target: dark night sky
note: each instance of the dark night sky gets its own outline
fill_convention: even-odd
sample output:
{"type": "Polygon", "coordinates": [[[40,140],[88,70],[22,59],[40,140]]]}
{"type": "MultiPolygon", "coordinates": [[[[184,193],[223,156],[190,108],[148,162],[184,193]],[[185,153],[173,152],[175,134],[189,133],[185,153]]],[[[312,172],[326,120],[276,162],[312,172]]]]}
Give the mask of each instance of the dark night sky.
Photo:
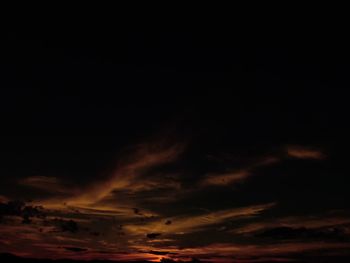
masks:
{"type": "Polygon", "coordinates": [[[348,156],[350,127],[348,121],[349,53],[345,43],[299,40],[280,42],[267,42],[258,37],[241,41],[239,36],[228,30],[210,32],[148,31],[144,30],[132,31],[107,28],[36,29],[24,28],[11,30],[2,36],[1,49],[0,112],[1,116],[0,161],[0,252],[8,252],[27,257],[74,258],[84,259],[99,258],[127,260],[140,259],[157,260],[163,257],[182,259],[194,257],[216,261],[239,259],[243,261],[298,259],[332,255],[347,256],[350,245],[349,177],[348,156]]]}

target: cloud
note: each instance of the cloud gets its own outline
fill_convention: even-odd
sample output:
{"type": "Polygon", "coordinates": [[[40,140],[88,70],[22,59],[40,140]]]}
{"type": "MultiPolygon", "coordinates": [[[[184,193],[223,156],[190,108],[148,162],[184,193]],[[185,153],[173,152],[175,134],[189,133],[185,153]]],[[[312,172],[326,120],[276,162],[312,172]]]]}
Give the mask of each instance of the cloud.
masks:
{"type": "Polygon", "coordinates": [[[66,250],[76,252],[84,252],[89,250],[85,248],[75,247],[62,247],[66,250]]]}
{"type": "MultiPolygon", "coordinates": [[[[185,145],[180,143],[176,144],[171,144],[151,142],[137,145],[119,158],[115,169],[110,176],[99,179],[87,184],[80,188],[74,188],[67,191],[64,183],[54,177],[36,176],[24,179],[19,183],[32,187],[43,189],[56,191],[54,196],[47,198],[35,201],[35,203],[44,205],[46,208],[58,211],[62,213],[97,216],[106,216],[111,217],[115,216],[132,219],[136,216],[131,208],[139,206],[140,198],[139,193],[148,193],[149,199],[158,199],[162,202],[169,199],[168,190],[179,190],[181,187],[181,183],[174,174],[165,174],[156,169],[175,161],[185,149],[185,145]],[[64,192],[65,196],[59,195],[64,192]]],[[[147,217],[157,216],[158,214],[142,207],[142,216],[147,217]]]]}
{"type": "Polygon", "coordinates": [[[12,200],[5,203],[0,203],[0,223],[2,217],[10,216],[14,216],[21,217],[22,219],[22,223],[29,223],[31,222],[31,218],[41,218],[45,217],[45,214],[42,206],[36,206],[26,205],[24,202],[16,200],[12,200]]]}
{"type": "Polygon", "coordinates": [[[175,253],[174,253],[166,251],[156,251],[152,250],[148,252],[155,255],[162,255],[177,254],[175,253]]]}
{"type": "Polygon", "coordinates": [[[17,182],[21,185],[22,185],[38,189],[49,193],[56,194],[73,194],[75,191],[71,188],[73,187],[68,187],[57,178],[56,177],[40,176],[32,176],[20,180],[17,182]]]}
{"type": "Polygon", "coordinates": [[[275,227],[277,228],[272,228],[264,230],[261,232],[256,234],[255,236],[264,238],[281,239],[285,240],[286,239],[290,240],[295,239],[300,239],[305,241],[305,239],[328,240],[337,240],[341,242],[349,238],[349,237],[342,228],[329,228],[313,229],[302,227],[298,228],[286,227],[275,227]]]}
{"type": "Polygon", "coordinates": [[[5,203],[9,201],[9,199],[7,197],[0,195],[0,203],[5,203]]]}
{"type": "Polygon", "coordinates": [[[219,174],[209,175],[204,178],[200,183],[201,186],[224,186],[232,184],[238,182],[242,181],[247,178],[251,174],[247,171],[244,170],[225,174],[219,174]]]}
{"type": "Polygon", "coordinates": [[[199,257],[211,258],[222,256],[249,258],[251,254],[255,256],[278,256],[284,253],[296,253],[302,246],[301,238],[312,243],[306,250],[323,248],[320,241],[326,241],[333,244],[324,246],[337,248],[348,230],[340,228],[338,224],[347,223],[346,218],[325,218],[319,215],[314,218],[299,217],[271,218],[277,209],[265,214],[264,212],[274,207],[272,200],[278,200],[278,194],[285,189],[273,187],[282,179],[266,180],[276,192],[264,196],[263,191],[270,191],[255,182],[262,182],[272,173],[278,173],[284,166],[275,164],[289,158],[319,159],[321,152],[314,150],[312,155],[309,148],[301,147],[296,150],[290,147],[288,155],[279,153],[271,154],[271,152],[242,161],[227,160],[197,171],[197,164],[180,167],[184,158],[180,158],[184,150],[184,145],[139,144],[126,154],[120,156],[114,171],[108,176],[96,177],[93,181],[85,182],[81,188],[65,189],[66,183],[57,178],[42,176],[27,177],[19,182],[24,185],[42,190],[52,189],[54,196],[43,200],[36,200],[36,204],[43,204],[50,216],[41,222],[33,220],[31,232],[21,234],[17,239],[14,234],[8,239],[19,247],[24,244],[29,252],[32,245],[27,240],[35,241],[37,247],[42,243],[46,253],[50,252],[56,256],[67,256],[71,258],[104,258],[98,251],[103,250],[109,259],[129,258],[160,260],[154,256],[199,257]],[[240,188],[228,187],[245,181],[253,176],[257,176],[240,188]],[[261,204],[244,206],[261,197],[261,204]],[[279,244],[285,240],[294,245],[279,244]],[[58,244],[64,245],[58,251],[58,244]],[[273,244],[279,252],[273,251],[273,244]],[[140,250],[132,250],[139,245],[140,250]]]}
{"type": "Polygon", "coordinates": [[[313,159],[320,160],[325,158],[326,157],[324,153],[322,151],[308,147],[302,146],[293,145],[295,146],[287,146],[286,149],[287,155],[294,158],[303,159],[313,159]]]}
{"type": "Polygon", "coordinates": [[[153,239],[161,235],[161,233],[150,233],[145,236],[148,238],[153,239]]]}
{"type": "Polygon", "coordinates": [[[169,146],[165,146],[154,144],[143,144],[136,147],[132,153],[119,162],[119,165],[111,177],[101,182],[96,182],[83,192],[67,201],[69,204],[76,205],[84,205],[97,203],[106,198],[114,191],[119,190],[127,190],[131,192],[136,192],[159,187],[164,187],[164,185],[171,187],[179,187],[176,183],[170,181],[148,178],[143,178],[146,172],[155,167],[174,161],[184,149],[184,145],[180,144],[169,146]]]}
{"type": "Polygon", "coordinates": [[[52,222],[63,232],[77,233],[79,231],[79,227],[77,222],[73,220],[57,219],[52,220],[52,222]]]}
{"type": "MultiPolygon", "coordinates": [[[[267,155],[262,157],[256,158],[248,164],[243,167],[239,169],[235,168],[230,171],[222,173],[214,173],[206,175],[203,179],[200,180],[199,185],[200,187],[217,186],[227,186],[242,182],[248,178],[255,175],[256,170],[259,168],[275,164],[281,160],[280,158],[271,155],[267,155]]],[[[231,165],[228,162],[227,166],[231,165]]]]}
{"type": "MultiPolygon", "coordinates": [[[[209,261],[217,262],[221,261],[226,262],[277,262],[292,261],[301,257],[301,253],[305,255],[313,253],[321,254],[320,251],[324,252],[341,250],[350,248],[350,243],[344,243],[338,242],[330,243],[315,241],[317,242],[291,242],[285,243],[281,242],[274,244],[251,244],[229,243],[215,243],[205,246],[195,246],[183,248],[169,246],[156,250],[160,252],[172,253],[171,258],[181,260],[195,258],[205,259],[209,261]]],[[[142,245],[137,248],[145,250],[153,248],[146,245],[142,245]]]]}
{"type": "Polygon", "coordinates": [[[334,216],[324,216],[312,217],[299,216],[295,217],[287,217],[279,218],[268,220],[263,220],[260,222],[250,223],[232,230],[231,231],[232,233],[237,234],[250,235],[254,235],[254,233],[261,232],[266,229],[269,229],[278,227],[301,228],[306,228],[311,229],[339,227],[350,224],[350,218],[346,217],[334,216]]]}
{"type": "Polygon", "coordinates": [[[133,225],[131,224],[125,227],[132,234],[140,234],[152,232],[163,233],[177,234],[181,234],[187,232],[193,232],[198,231],[208,226],[221,223],[225,221],[234,219],[248,217],[257,215],[266,210],[274,206],[274,203],[269,203],[267,204],[250,206],[246,207],[224,210],[197,215],[178,216],[171,219],[172,223],[173,224],[165,225],[163,220],[157,220],[153,222],[147,224],[137,225],[133,225]]]}

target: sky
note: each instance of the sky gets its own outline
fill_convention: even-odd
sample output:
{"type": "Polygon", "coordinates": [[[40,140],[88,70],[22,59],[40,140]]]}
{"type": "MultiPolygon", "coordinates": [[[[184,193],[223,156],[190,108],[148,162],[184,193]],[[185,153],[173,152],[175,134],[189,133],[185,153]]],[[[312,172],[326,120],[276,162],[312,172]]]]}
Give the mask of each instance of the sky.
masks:
{"type": "Polygon", "coordinates": [[[41,30],[23,27],[18,30],[8,30],[2,42],[0,112],[1,116],[0,179],[0,251],[24,257],[85,259],[140,260],[158,261],[164,258],[187,260],[194,258],[216,262],[285,262],[311,259],[348,257],[350,249],[349,172],[348,78],[349,52],[337,44],[290,42],[276,45],[252,41],[241,43],[231,31],[216,31],[211,33],[170,31],[152,32],[144,30],[132,31],[104,28],[85,29],[79,28],[41,30]]]}

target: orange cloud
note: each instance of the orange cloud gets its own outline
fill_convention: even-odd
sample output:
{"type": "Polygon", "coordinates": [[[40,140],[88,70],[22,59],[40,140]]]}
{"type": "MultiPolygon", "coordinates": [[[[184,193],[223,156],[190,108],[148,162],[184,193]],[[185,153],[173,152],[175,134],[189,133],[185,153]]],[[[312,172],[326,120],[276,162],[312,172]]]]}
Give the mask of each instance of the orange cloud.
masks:
{"type": "Polygon", "coordinates": [[[316,228],[329,227],[347,224],[350,224],[350,218],[344,217],[324,216],[319,217],[287,217],[275,219],[267,221],[259,222],[246,225],[230,231],[235,234],[247,234],[268,228],[283,227],[287,227],[298,228],[302,227],[311,228],[316,228]]]}
{"type": "MultiPolygon", "coordinates": [[[[273,259],[270,261],[273,262],[279,257],[283,257],[286,261],[285,255],[289,255],[320,250],[335,249],[350,249],[350,244],[346,243],[327,243],[321,242],[303,243],[298,243],[262,244],[254,244],[222,243],[216,243],[206,246],[196,247],[180,248],[172,246],[156,249],[160,251],[173,253],[170,258],[177,259],[189,259],[193,257],[218,262],[216,261],[231,262],[259,262],[254,260],[257,258],[261,258],[264,263],[267,258],[273,259]]],[[[135,247],[140,250],[149,250],[153,247],[145,245],[140,245],[135,247]]]]}
{"type": "Polygon", "coordinates": [[[225,174],[207,175],[200,183],[201,186],[208,186],[212,185],[221,186],[229,185],[234,183],[239,182],[247,178],[250,174],[248,171],[243,170],[239,171],[225,174]]]}
{"type": "Polygon", "coordinates": [[[0,202],[8,202],[9,200],[7,197],[0,195],[0,202]]]}
{"type": "MultiPolygon", "coordinates": [[[[147,173],[152,169],[164,164],[174,161],[184,151],[184,144],[166,145],[155,143],[146,143],[135,146],[131,152],[125,155],[119,160],[116,168],[110,177],[102,179],[80,189],[73,189],[69,197],[60,197],[58,196],[42,200],[36,200],[35,203],[43,205],[47,208],[64,211],[65,210],[77,210],[84,212],[95,214],[111,216],[115,215],[127,217],[135,216],[130,208],[137,207],[134,200],[124,198],[122,202],[118,201],[118,191],[127,192],[130,194],[151,190],[160,189],[180,189],[181,185],[176,179],[174,175],[166,175],[154,173],[147,173]]],[[[51,189],[54,191],[66,191],[65,187],[63,187],[58,180],[52,177],[36,176],[24,179],[21,183],[23,184],[43,189],[51,189]]],[[[151,216],[155,214],[150,211],[144,210],[142,214],[151,216]]]]}
{"type": "Polygon", "coordinates": [[[62,183],[59,179],[55,177],[41,176],[32,176],[23,179],[19,181],[19,184],[27,186],[38,189],[55,194],[73,194],[74,192],[71,187],[68,187],[62,183]]]}
{"type": "Polygon", "coordinates": [[[245,168],[221,174],[210,174],[204,177],[204,179],[198,184],[201,186],[225,186],[241,182],[248,178],[249,177],[254,175],[254,169],[259,167],[266,166],[279,162],[280,160],[279,158],[271,156],[266,156],[256,161],[249,166],[245,168]]]}
{"type": "Polygon", "coordinates": [[[286,149],[288,156],[295,158],[304,159],[323,159],[325,158],[325,154],[322,152],[318,150],[306,147],[300,146],[288,146],[286,149]]]}
{"type": "Polygon", "coordinates": [[[107,197],[112,191],[120,189],[131,191],[138,191],[151,188],[149,187],[156,187],[156,181],[152,181],[147,180],[149,183],[142,179],[142,175],[149,169],[175,160],[183,150],[183,145],[175,145],[170,147],[166,147],[144,144],[139,146],[131,156],[125,161],[120,163],[118,167],[111,177],[105,181],[96,183],[80,195],[69,200],[69,203],[74,204],[90,204],[95,203],[107,197]]]}
{"type": "Polygon", "coordinates": [[[194,215],[182,216],[171,218],[172,224],[168,225],[164,225],[164,220],[158,220],[151,222],[147,224],[137,225],[127,225],[126,228],[131,234],[144,235],[151,232],[155,233],[162,233],[179,234],[197,231],[207,226],[221,223],[227,220],[231,220],[235,218],[241,218],[253,216],[257,215],[262,212],[274,206],[274,203],[267,204],[244,207],[242,208],[237,208],[212,212],[200,215],[194,215]]]}

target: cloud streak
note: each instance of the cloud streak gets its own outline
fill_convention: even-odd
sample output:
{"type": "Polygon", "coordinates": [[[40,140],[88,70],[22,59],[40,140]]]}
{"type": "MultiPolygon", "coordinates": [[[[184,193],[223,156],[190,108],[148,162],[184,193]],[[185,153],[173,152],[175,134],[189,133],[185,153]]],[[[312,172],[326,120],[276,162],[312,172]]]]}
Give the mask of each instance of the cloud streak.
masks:
{"type": "Polygon", "coordinates": [[[164,224],[164,220],[158,220],[147,224],[137,225],[130,225],[125,228],[133,234],[138,234],[142,235],[145,233],[153,232],[162,233],[177,234],[190,233],[202,230],[209,226],[222,223],[228,220],[232,220],[241,218],[254,216],[258,215],[264,211],[271,208],[276,204],[272,203],[267,204],[250,206],[246,207],[211,212],[199,215],[195,215],[179,216],[170,219],[172,223],[168,225],[164,224]]]}
{"type": "Polygon", "coordinates": [[[286,151],[288,156],[299,159],[312,159],[321,160],[325,158],[326,157],[324,153],[322,151],[308,147],[293,145],[291,145],[286,147],[286,151]]]}
{"type": "MultiPolygon", "coordinates": [[[[47,176],[31,176],[17,181],[20,185],[41,191],[52,192],[51,197],[44,197],[33,202],[33,206],[41,204],[45,207],[46,218],[32,217],[32,222],[25,225],[20,213],[5,216],[4,225],[6,229],[0,232],[6,239],[0,237],[0,248],[14,253],[17,247],[25,246],[22,253],[47,255],[53,258],[65,257],[79,259],[113,259],[122,260],[145,259],[158,261],[163,257],[178,259],[189,259],[193,257],[220,261],[229,258],[250,262],[258,257],[262,259],[274,259],[302,251],[313,251],[321,248],[335,250],[349,247],[340,244],[340,240],[349,235],[350,221],[346,214],[338,215],[332,214],[309,216],[274,216],[286,210],[284,199],[279,200],[278,194],[284,190],[275,188],[277,194],[271,193],[258,204],[254,201],[265,191],[263,185],[256,185],[256,181],[263,182],[266,175],[276,180],[279,187],[285,187],[278,183],[288,177],[274,177],[288,165],[301,162],[290,162],[291,158],[306,160],[325,160],[324,152],[307,147],[285,146],[276,147],[277,150],[249,158],[243,162],[229,154],[221,161],[215,160],[207,165],[209,169],[197,171],[196,165],[182,157],[187,155],[184,144],[144,143],[134,147],[126,153],[120,155],[114,171],[107,176],[96,177],[79,186],[68,188],[69,183],[59,178],[47,176]],[[330,231],[342,227],[341,233],[330,231]],[[18,230],[20,235],[12,234],[18,230]]],[[[319,162],[309,162],[315,166],[319,162]]]]}
{"type": "Polygon", "coordinates": [[[58,194],[63,194],[70,195],[75,193],[76,189],[72,189],[71,185],[70,187],[66,185],[59,179],[55,177],[41,176],[32,176],[19,180],[18,184],[33,188],[49,193],[53,195],[58,194]]]}
{"type": "Polygon", "coordinates": [[[200,182],[201,187],[202,186],[224,186],[243,181],[245,179],[251,175],[248,171],[241,170],[243,171],[239,171],[225,174],[209,175],[200,182]]]}
{"type": "Polygon", "coordinates": [[[183,152],[184,146],[179,144],[168,147],[149,144],[144,144],[136,147],[135,151],[133,152],[131,156],[125,158],[126,160],[120,162],[117,169],[109,179],[96,183],[89,188],[85,190],[87,192],[80,195],[69,200],[69,204],[77,205],[81,204],[83,205],[97,203],[110,195],[114,191],[120,189],[126,190],[133,192],[145,190],[159,186],[162,182],[143,179],[142,177],[147,170],[173,161],[183,152]]]}

